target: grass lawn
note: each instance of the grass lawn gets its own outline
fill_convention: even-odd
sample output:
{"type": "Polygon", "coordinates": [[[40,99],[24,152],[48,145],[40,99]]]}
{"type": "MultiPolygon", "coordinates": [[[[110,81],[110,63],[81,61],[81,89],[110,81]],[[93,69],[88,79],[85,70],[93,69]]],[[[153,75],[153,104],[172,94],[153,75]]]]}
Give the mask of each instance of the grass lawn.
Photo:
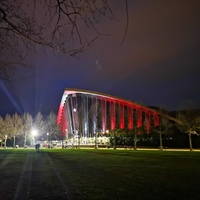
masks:
{"type": "Polygon", "coordinates": [[[156,151],[111,150],[77,149],[41,149],[40,153],[32,149],[0,149],[0,198],[5,200],[14,199],[61,199],[102,200],[106,199],[125,200],[134,199],[138,200],[149,199],[158,200],[173,199],[185,199],[189,200],[200,199],[200,152],[156,151]]]}

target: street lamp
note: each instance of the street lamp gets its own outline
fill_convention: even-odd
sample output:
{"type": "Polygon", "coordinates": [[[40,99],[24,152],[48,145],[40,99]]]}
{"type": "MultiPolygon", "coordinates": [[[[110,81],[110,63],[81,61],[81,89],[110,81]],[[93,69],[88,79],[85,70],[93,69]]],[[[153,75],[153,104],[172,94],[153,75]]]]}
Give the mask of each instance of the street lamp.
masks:
{"type": "Polygon", "coordinates": [[[32,135],[34,140],[34,143],[36,143],[35,138],[37,135],[37,130],[33,129],[32,131],[32,135]]]}
{"type": "Polygon", "coordinates": [[[47,146],[49,149],[49,133],[47,133],[47,146]]]}
{"type": "Polygon", "coordinates": [[[32,131],[32,135],[35,136],[37,135],[37,130],[33,129],[32,131]]]}

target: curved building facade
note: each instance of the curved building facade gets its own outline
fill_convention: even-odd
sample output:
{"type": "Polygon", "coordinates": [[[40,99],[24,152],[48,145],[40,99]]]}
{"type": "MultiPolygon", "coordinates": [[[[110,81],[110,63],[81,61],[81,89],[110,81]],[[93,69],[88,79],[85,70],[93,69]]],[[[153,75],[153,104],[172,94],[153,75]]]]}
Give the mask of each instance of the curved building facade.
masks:
{"type": "Polygon", "coordinates": [[[82,90],[69,88],[71,89],[65,89],[62,97],[58,113],[57,123],[60,124],[61,129],[63,134],[68,138],[73,138],[78,136],[82,138],[93,138],[97,134],[101,133],[101,134],[118,129],[132,129],[144,126],[148,134],[151,126],[159,126],[159,115],[157,111],[147,107],[138,104],[134,102],[109,95],[92,91],[82,90]]]}

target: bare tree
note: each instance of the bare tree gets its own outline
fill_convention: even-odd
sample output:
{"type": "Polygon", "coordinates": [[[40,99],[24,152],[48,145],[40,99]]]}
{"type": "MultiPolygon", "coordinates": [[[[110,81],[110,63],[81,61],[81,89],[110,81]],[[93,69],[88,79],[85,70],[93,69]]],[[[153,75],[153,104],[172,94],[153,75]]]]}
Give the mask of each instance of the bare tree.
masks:
{"type": "Polygon", "coordinates": [[[4,120],[0,115],[0,134],[1,146],[2,148],[2,142],[4,138],[4,132],[5,124],[4,120]]]}
{"type": "Polygon", "coordinates": [[[6,138],[11,139],[13,139],[13,147],[15,147],[15,138],[22,135],[23,133],[23,121],[21,117],[21,116],[16,113],[12,115],[12,116],[8,114],[4,117],[6,118],[4,120],[1,116],[0,119],[0,138],[2,139],[6,138]]]}
{"type": "MultiPolygon", "coordinates": [[[[96,40],[99,35],[105,35],[98,31],[97,26],[101,19],[102,18],[115,19],[112,11],[109,5],[109,0],[52,0],[14,0],[1,0],[0,3],[0,75],[1,79],[9,77],[11,72],[15,73],[18,65],[22,66],[26,66],[24,60],[31,50],[36,45],[41,45],[52,49],[53,51],[66,54],[71,56],[75,56],[79,53],[83,51],[85,47],[90,46],[93,41],[96,40]],[[87,32],[86,27],[91,28],[96,33],[90,38],[87,37],[87,32]]],[[[127,0],[123,0],[126,4],[126,13],[128,13],[127,8],[127,0]]],[[[126,24],[125,34],[128,26],[126,24]]],[[[127,16],[127,23],[128,21],[128,14],[127,16]]]]}
{"type": "Polygon", "coordinates": [[[12,134],[12,116],[10,114],[6,114],[4,122],[6,123],[4,124],[5,126],[4,130],[5,136],[6,134],[9,139],[12,135],[11,132],[12,134]]]}
{"type": "Polygon", "coordinates": [[[38,112],[35,117],[33,121],[33,129],[37,132],[37,136],[36,137],[38,138],[43,135],[46,129],[45,125],[45,121],[41,112],[38,112]]]}
{"type": "Polygon", "coordinates": [[[5,141],[4,143],[4,147],[8,146],[7,145],[6,140],[11,138],[12,136],[12,119],[11,115],[7,114],[6,115],[4,121],[3,133],[4,141],[5,141]]]}
{"type": "Polygon", "coordinates": [[[27,143],[27,139],[30,139],[31,135],[31,132],[33,121],[32,115],[28,114],[30,113],[24,113],[22,117],[23,123],[23,131],[24,143],[24,147],[26,147],[27,143]]]}
{"type": "Polygon", "coordinates": [[[16,112],[14,115],[13,113],[11,120],[12,118],[11,131],[11,136],[13,139],[13,148],[15,148],[15,138],[19,136],[23,135],[23,121],[21,117],[22,116],[19,116],[16,112]]]}
{"type": "Polygon", "coordinates": [[[192,143],[192,135],[200,135],[197,133],[200,133],[200,114],[193,110],[187,110],[185,111],[179,112],[177,118],[182,121],[182,125],[180,126],[179,124],[179,128],[184,132],[188,134],[189,142],[189,146],[191,152],[193,150],[192,143]]]}
{"type": "Polygon", "coordinates": [[[49,138],[50,136],[50,142],[52,138],[55,139],[60,139],[61,137],[60,128],[58,124],[57,123],[57,117],[54,112],[50,112],[50,114],[48,116],[46,122],[47,120],[47,130],[50,135],[49,138]]]}

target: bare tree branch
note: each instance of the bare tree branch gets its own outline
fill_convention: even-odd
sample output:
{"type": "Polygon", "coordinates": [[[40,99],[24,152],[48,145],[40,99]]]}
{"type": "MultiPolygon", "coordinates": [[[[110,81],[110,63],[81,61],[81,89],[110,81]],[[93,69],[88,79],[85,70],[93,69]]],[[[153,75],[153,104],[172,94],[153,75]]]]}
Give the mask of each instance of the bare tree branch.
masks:
{"type": "Polygon", "coordinates": [[[127,33],[129,21],[128,7],[128,2],[129,1],[125,0],[126,6],[126,25],[124,35],[121,43],[122,45],[124,41],[127,33]]]}
{"type": "MultiPolygon", "coordinates": [[[[38,45],[47,47],[57,52],[71,56],[75,56],[83,51],[87,47],[89,46],[97,39],[98,35],[109,35],[101,32],[96,27],[103,17],[104,18],[116,19],[111,8],[108,4],[109,0],[98,0],[100,1],[92,0],[40,0],[1,0],[0,5],[0,78],[8,74],[12,69],[15,74],[16,64],[17,62],[20,66],[23,62],[22,61],[35,46],[38,45]],[[86,31],[90,32],[86,27],[90,28],[95,32],[88,37],[86,31]],[[5,55],[11,55],[7,57],[7,67],[6,64],[5,55]],[[93,37],[90,40],[89,37],[93,37]]],[[[125,0],[126,4],[127,21],[125,33],[123,39],[124,40],[128,26],[128,8],[127,0],[125,0]]],[[[22,66],[27,67],[24,63],[22,66]]]]}

